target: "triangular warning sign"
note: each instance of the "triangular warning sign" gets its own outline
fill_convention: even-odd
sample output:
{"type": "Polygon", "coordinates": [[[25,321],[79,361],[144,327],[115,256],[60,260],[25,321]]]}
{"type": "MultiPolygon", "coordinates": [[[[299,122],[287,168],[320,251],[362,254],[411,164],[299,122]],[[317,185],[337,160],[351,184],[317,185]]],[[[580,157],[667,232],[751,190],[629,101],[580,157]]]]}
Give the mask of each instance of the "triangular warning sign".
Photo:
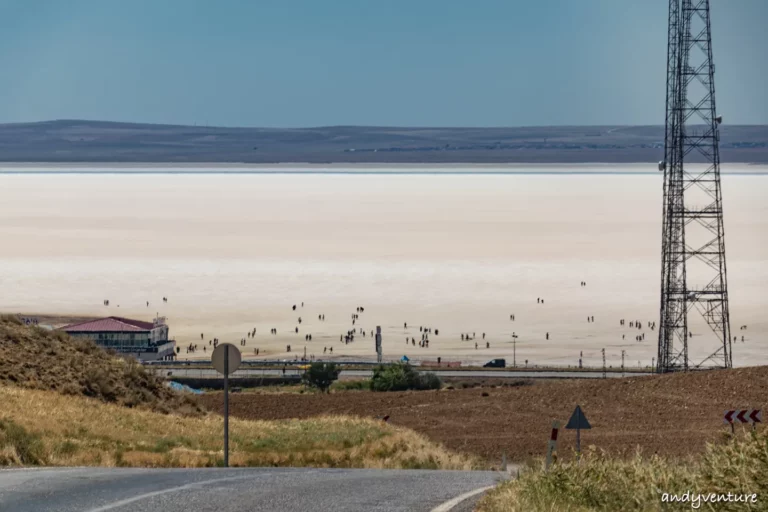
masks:
{"type": "Polygon", "coordinates": [[[568,429],[591,429],[591,426],[583,412],[578,404],[565,428],[568,429]]]}

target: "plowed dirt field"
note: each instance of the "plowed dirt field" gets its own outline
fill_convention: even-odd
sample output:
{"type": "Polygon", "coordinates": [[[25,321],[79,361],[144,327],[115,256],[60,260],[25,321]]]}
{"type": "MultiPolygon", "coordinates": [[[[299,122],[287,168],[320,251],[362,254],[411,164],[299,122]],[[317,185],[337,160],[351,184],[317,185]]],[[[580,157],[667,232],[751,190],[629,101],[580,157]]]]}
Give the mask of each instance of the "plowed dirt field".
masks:
{"type": "MultiPolygon", "coordinates": [[[[478,455],[496,465],[504,452],[510,461],[522,462],[544,454],[553,419],[565,423],[578,403],[594,428],[582,432],[582,446],[594,445],[609,452],[632,454],[638,445],[647,454],[681,457],[702,452],[707,441],[717,441],[729,428],[722,422],[723,411],[733,408],[763,408],[768,405],[768,366],[730,370],[619,379],[537,381],[529,385],[513,387],[490,387],[487,379],[481,388],[412,392],[376,393],[364,391],[351,391],[328,394],[267,393],[237,393],[230,396],[230,412],[235,416],[252,419],[304,418],[317,415],[338,414],[378,417],[389,415],[391,423],[413,429],[455,450],[478,455]]],[[[560,429],[560,457],[568,457],[575,444],[575,431],[560,429]]],[[[220,412],[223,408],[221,392],[203,396],[204,405],[220,412]]]]}

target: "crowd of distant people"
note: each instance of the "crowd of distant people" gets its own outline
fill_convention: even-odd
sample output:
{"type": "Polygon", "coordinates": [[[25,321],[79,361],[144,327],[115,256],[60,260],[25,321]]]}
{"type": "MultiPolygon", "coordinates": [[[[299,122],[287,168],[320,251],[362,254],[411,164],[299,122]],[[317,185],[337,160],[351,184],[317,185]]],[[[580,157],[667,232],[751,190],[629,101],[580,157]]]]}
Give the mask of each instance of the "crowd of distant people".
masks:
{"type": "MultiPolygon", "coordinates": [[[[360,315],[365,312],[364,306],[357,306],[350,316],[352,328],[339,335],[339,341],[347,345],[354,342],[357,336],[367,337],[366,330],[356,326],[356,322],[360,320],[360,315]]],[[[430,335],[439,336],[439,329],[430,327],[419,326],[420,340],[410,335],[405,336],[406,345],[423,348],[430,348],[430,335]]],[[[619,326],[641,331],[645,325],[652,331],[656,328],[656,321],[642,322],[638,320],[632,320],[628,322],[623,318],[619,320],[619,326]]],[[[476,339],[476,332],[461,332],[460,337],[461,341],[473,341],[476,350],[480,345],[476,339]]],[[[258,330],[254,326],[253,329],[246,332],[246,337],[240,339],[240,347],[246,347],[249,339],[255,339],[258,330]]],[[[27,325],[37,325],[39,319],[32,317],[19,317],[27,325]]],[[[199,349],[197,343],[191,343],[185,348],[188,354],[195,354],[199,349]]],[[[295,335],[300,333],[300,327],[303,323],[302,317],[298,315],[294,331],[295,335]]],[[[214,349],[219,345],[219,338],[213,338],[209,340],[208,346],[214,349]]],[[[645,341],[645,332],[641,332],[635,335],[635,341],[640,342],[645,341]]],[[[490,349],[490,341],[486,341],[486,332],[481,332],[481,340],[485,342],[486,349],[490,349]]],[[[304,341],[308,343],[313,341],[313,333],[304,333],[304,341]]],[[[323,346],[323,354],[333,354],[333,347],[323,346]]],[[[587,323],[591,324],[595,323],[594,315],[587,315],[587,323]]],[[[320,313],[317,320],[323,323],[326,319],[325,313],[320,313]]],[[[302,358],[302,360],[315,360],[314,353],[302,358]]],[[[304,301],[298,307],[295,303],[291,309],[295,311],[300,308],[304,308],[304,301]]],[[[259,347],[254,347],[254,356],[260,356],[261,352],[259,347]]],[[[270,329],[270,335],[277,335],[277,327],[270,329]]],[[[289,343],[286,347],[286,353],[292,353],[292,347],[289,343]]],[[[544,299],[538,296],[536,304],[544,304],[544,299]]],[[[407,334],[408,328],[408,322],[403,322],[403,329],[407,334]]],[[[516,318],[514,313],[509,315],[509,319],[514,322],[516,318]]],[[[110,306],[110,301],[106,298],[103,302],[105,306],[110,306]]],[[[550,332],[545,332],[545,340],[550,340],[550,332]]],[[[580,287],[586,287],[586,281],[580,281],[580,287]]],[[[747,329],[747,325],[743,325],[738,328],[743,331],[747,329]]],[[[162,302],[167,303],[169,298],[162,296],[162,302]]],[[[512,337],[515,341],[519,337],[513,332],[512,337]]],[[[200,333],[200,339],[204,341],[204,333],[200,333]]],[[[622,340],[626,339],[626,334],[622,332],[622,340]]],[[[207,347],[203,344],[203,352],[207,352],[207,347]]],[[[146,306],[149,307],[150,302],[146,300],[146,306]]],[[[743,334],[740,341],[745,342],[743,334]]],[[[369,335],[374,336],[373,329],[369,335]]],[[[693,337],[693,333],[689,333],[689,337],[693,337]]],[[[734,336],[734,342],[739,338],[734,336]]],[[[176,347],[179,353],[180,348],[176,347]]],[[[299,356],[295,356],[297,360],[299,356]]]]}

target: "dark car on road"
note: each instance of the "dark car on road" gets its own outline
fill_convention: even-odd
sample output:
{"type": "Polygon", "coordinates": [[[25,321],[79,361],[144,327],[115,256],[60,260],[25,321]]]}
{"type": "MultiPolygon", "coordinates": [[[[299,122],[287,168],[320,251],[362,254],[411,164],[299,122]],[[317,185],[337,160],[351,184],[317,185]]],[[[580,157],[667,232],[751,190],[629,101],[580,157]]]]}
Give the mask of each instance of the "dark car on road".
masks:
{"type": "Polygon", "coordinates": [[[506,363],[505,359],[494,359],[483,365],[484,368],[505,368],[506,364],[506,363]]]}

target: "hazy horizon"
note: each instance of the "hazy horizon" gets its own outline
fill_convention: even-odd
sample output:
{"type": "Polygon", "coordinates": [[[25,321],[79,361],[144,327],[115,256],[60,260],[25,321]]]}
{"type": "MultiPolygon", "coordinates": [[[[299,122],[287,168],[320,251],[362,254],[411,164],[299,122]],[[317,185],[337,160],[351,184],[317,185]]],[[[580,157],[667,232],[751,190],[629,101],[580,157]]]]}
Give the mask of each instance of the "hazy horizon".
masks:
{"type": "MultiPolygon", "coordinates": [[[[560,124],[546,125],[542,124],[518,125],[402,125],[352,124],[337,124],[289,126],[247,125],[220,125],[193,123],[187,124],[160,122],[128,121],[120,119],[57,118],[7,122],[0,122],[0,126],[5,125],[28,124],[38,124],[62,122],[74,122],[139,125],[179,127],[194,127],[234,129],[298,130],[307,129],[342,128],[396,128],[413,130],[422,129],[448,130],[455,129],[525,129],[530,128],[534,129],[551,128],[605,128],[609,127],[632,128],[642,128],[646,127],[653,128],[664,127],[664,119],[657,123],[643,124],[560,124]]],[[[761,127],[768,126],[768,117],[765,122],[753,123],[729,123],[730,126],[739,127],[761,127]]]]}

